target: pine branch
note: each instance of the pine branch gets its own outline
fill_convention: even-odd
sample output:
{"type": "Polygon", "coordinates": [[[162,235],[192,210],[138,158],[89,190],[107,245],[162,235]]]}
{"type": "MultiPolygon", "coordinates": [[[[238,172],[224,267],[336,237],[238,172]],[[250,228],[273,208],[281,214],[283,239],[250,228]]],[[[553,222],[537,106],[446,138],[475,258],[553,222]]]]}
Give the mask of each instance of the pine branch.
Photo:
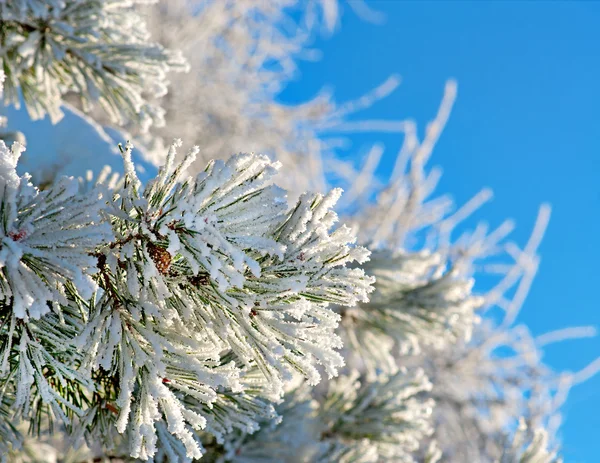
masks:
{"type": "Polygon", "coordinates": [[[66,92],[74,92],[79,96],[87,112],[98,102],[118,125],[133,120],[146,128],[153,123],[163,124],[161,107],[146,100],[146,93],[166,94],[166,71],[185,68],[183,59],[178,55],[148,41],[148,35],[141,17],[130,7],[137,2],[85,0],[47,1],[17,1],[0,4],[0,19],[3,25],[0,34],[0,50],[3,56],[2,65],[7,78],[5,85],[5,102],[17,105],[23,100],[33,118],[38,119],[48,113],[54,122],[61,118],[60,104],[66,92]]]}
{"type": "MultiPolygon", "coordinates": [[[[96,239],[71,245],[70,262],[81,262],[91,279],[79,277],[67,282],[55,257],[40,261],[24,256],[25,261],[47,285],[52,274],[59,284],[61,305],[50,304],[43,294],[39,302],[49,306],[36,317],[18,317],[14,300],[6,301],[13,321],[4,323],[6,358],[9,366],[7,384],[17,379],[16,395],[22,418],[31,418],[41,430],[40,411],[48,408],[64,422],[66,431],[76,440],[84,435],[107,446],[116,431],[124,435],[132,458],[145,459],[161,453],[185,459],[202,457],[201,433],[221,440],[235,429],[255,431],[260,420],[275,418],[271,402],[279,397],[293,370],[301,371],[314,382],[319,379],[315,363],[325,364],[332,375],[340,360],[334,349],[339,345],[333,332],[338,320],[328,303],[349,304],[365,299],[372,281],[361,270],[345,268],[347,263],[365,260],[368,254],[363,248],[347,246],[353,239],[346,228],[328,232],[337,217],[330,209],[339,194],[306,196],[288,213],[283,191],[269,183],[278,166],[263,156],[237,155],[225,163],[214,163],[194,179],[183,175],[192,158],[175,166],[176,143],[158,177],[143,188],[131,163],[131,144],[123,150],[126,175],[117,190],[93,189],[82,196],[94,199],[99,219],[94,223],[96,239]]],[[[5,211],[14,209],[22,225],[27,217],[61,218],[60,227],[47,225],[41,233],[70,228],[61,200],[78,201],[75,189],[66,196],[62,183],[41,193],[29,184],[30,195],[14,195],[26,204],[23,211],[7,197],[5,211]]],[[[31,246],[31,228],[14,231],[8,226],[8,241],[31,246]]],[[[24,184],[14,175],[12,163],[7,170],[13,188],[24,184]]],[[[75,237],[91,235],[80,223],[75,237]]],[[[88,210],[72,215],[82,220],[95,212],[88,210]]],[[[5,150],[3,159],[16,161],[16,154],[5,150]]],[[[54,252],[56,245],[38,244],[54,252]]]]}

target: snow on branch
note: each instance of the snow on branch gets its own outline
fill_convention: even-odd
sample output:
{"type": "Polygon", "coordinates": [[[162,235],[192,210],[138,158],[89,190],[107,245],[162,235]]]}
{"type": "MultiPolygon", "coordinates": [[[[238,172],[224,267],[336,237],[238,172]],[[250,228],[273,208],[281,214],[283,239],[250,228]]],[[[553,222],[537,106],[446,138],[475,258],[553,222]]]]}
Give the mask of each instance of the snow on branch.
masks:
{"type": "Polygon", "coordinates": [[[264,423],[260,430],[255,434],[240,433],[229,437],[224,446],[224,460],[236,463],[279,461],[344,462],[375,463],[381,461],[415,462],[416,451],[420,446],[423,439],[433,432],[431,415],[434,402],[421,394],[430,390],[431,385],[421,370],[409,371],[402,369],[392,376],[383,375],[370,381],[355,371],[330,382],[324,393],[312,393],[309,387],[305,384],[287,394],[284,401],[276,408],[281,418],[281,422],[264,423]]]}
{"type": "Polygon", "coordinates": [[[144,22],[132,7],[137,3],[148,3],[140,0],[121,1],[75,0],[60,1],[19,0],[0,3],[0,38],[3,68],[6,74],[4,101],[19,106],[22,100],[34,119],[42,118],[47,113],[55,123],[62,117],[60,106],[66,93],[74,92],[87,112],[97,103],[106,111],[112,121],[119,124],[133,119],[147,129],[151,123],[163,124],[163,108],[147,99],[147,95],[159,96],[166,94],[166,71],[185,68],[184,60],[179,55],[151,42],[144,22]]]}
{"type": "MultiPolygon", "coordinates": [[[[128,435],[130,453],[134,458],[150,459],[163,444],[185,458],[199,458],[204,451],[195,434],[201,429],[210,434],[208,414],[223,401],[222,394],[240,399],[247,370],[255,369],[267,380],[266,397],[279,396],[293,372],[300,371],[315,385],[321,377],[316,365],[322,365],[331,377],[344,362],[336,350],[342,345],[334,332],[340,317],[327,306],[331,303],[349,305],[366,300],[373,280],[361,270],[347,268],[353,261],[364,262],[369,256],[365,249],[352,245],[354,238],[344,226],[330,231],[338,217],[330,210],[340,193],[304,196],[289,212],[284,191],[270,183],[279,166],[261,155],[241,154],[211,164],[193,179],[183,174],[195,155],[194,149],[181,164],[174,163],[178,141],[172,147],[157,177],[143,187],[131,162],[132,145],[124,146],[125,175],[121,186],[114,190],[106,210],[116,238],[97,247],[99,274],[97,278],[101,291],[89,302],[89,321],[76,342],[88,352],[84,364],[101,377],[118,377],[117,382],[98,394],[116,398],[110,408],[116,411],[114,419],[117,430],[128,435]]],[[[222,414],[233,422],[219,424],[214,432],[217,437],[225,430],[240,426],[233,414],[222,414]]],[[[256,405],[267,414],[268,404],[256,405]]],[[[245,421],[253,428],[251,413],[245,421]]]]}
{"type": "Polygon", "coordinates": [[[501,457],[497,463],[560,463],[562,460],[556,456],[556,453],[548,450],[548,437],[544,429],[536,429],[531,433],[524,420],[521,419],[517,430],[511,444],[506,447],[501,457]]]}
{"type": "Polygon", "coordinates": [[[366,272],[376,277],[375,291],[369,302],[346,310],[342,310],[342,335],[349,355],[357,357],[370,373],[376,375],[379,370],[394,374],[398,368],[397,358],[408,353],[417,354],[425,347],[439,350],[470,339],[474,324],[478,322],[476,311],[483,305],[484,299],[471,294],[473,280],[464,278],[453,268],[447,269],[439,254],[431,254],[425,251],[416,253],[376,251],[364,266],[366,272]]]}

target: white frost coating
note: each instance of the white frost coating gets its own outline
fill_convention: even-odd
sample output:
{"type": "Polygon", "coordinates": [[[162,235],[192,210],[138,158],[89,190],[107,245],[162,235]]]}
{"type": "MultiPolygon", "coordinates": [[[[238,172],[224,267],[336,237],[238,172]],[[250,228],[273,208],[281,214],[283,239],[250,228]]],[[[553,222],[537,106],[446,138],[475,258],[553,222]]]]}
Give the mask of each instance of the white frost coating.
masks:
{"type": "Polygon", "coordinates": [[[354,372],[333,382],[319,412],[319,420],[324,423],[325,429],[321,434],[326,445],[319,456],[318,461],[324,463],[330,461],[372,463],[383,461],[395,461],[405,463],[413,463],[423,437],[430,435],[433,431],[431,415],[434,404],[432,399],[422,397],[422,393],[430,391],[432,386],[421,369],[410,372],[402,370],[390,377],[383,376],[374,381],[368,381],[354,372]]]}
{"type": "Polygon", "coordinates": [[[48,301],[66,302],[64,295],[64,285],[68,282],[73,284],[78,292],[87,297],[97,286],[88,276],[96,272],[96,258],[89,254],[99,244],[111,238],[112,234],[109,227],[101,222],[100,211],[103,206],[99,191],[93,191],[85,195],[78,194],[78,181],[65,178],[41,192],[31,185],[27,176],[19,177],[16,173],[16,164],[23,147],[16,143],[10,149],[0,140],[0,200],[2,215],[0,258],[0,299],[4,301],[12,297],[12,310],[17,318],[25,319],[29,317],[38,318],[49,311],[48,301]]]}
{"type": "Polygon", "coordinates": [[[93,0],[17,0],[4,3],[0,10],[0,21],[3,26],[3,34],[11,38],[3,43],[3,63],[10,71],[5,86],[5,102],[19,106],[21,95],[28,110],[35,120],[48,114],[54,123],[62,117],[61,105],[63,97],[67,92],[75,92],[87,112],[97,103],[105,110],[112,121],[120,125],[133,119],[146,129],[153,123],[162,125],[164,111],[161,106],[147,101],[146,94],[161,96],[165,94],[167,84],[166,73],[171,69],[185,69],[183,58],[150,41],[144,21],[132,7],[137,3],[149,3],[144,0],[106,0],[100,2],[93,0]]]}
{"type": "Polygon", "coordinates": [[[528,428],[524,419],[521,418],[518,427],[511,444],[507,445],[502,455],[496,463],[559,463],[563,460],[557,458],[556,452],[552,451],[548,448],[548,435],[544,429],[536,429],[532,432],[528,428]]]}
{"type": "Polygon", "coordinates": [[[342,336],[349,355],[358,357],[372,375],[376,375],[378,371],[396,372],[398,368],[397,359],[399,354],[419,354],[424,347],[440,350],[462,341],[470,339],[474,324],[478,322],[476,311],[485,303],[483,298],[472,295],[473,279],[467,279],[454,269],[447,269],[439,254],[424,251],[415,253],[376,251],[364,266],[365,271],[376,278],[375,291],[369,302],[343,311],[342,336]]]}
{"type": "MultiPolygon", "coordinates": [[[[280,101],[278,95],[288,82],[292,82],[298,75],[298,61],[318,58],[318,51],[312,49],[312,39],[326,28],[330,30],[337,22],[337,15],[348,3],[335,0],[163,0],[147,8],[148,29],[167,47],[181,50],[190,65],[190,73],[170,73],[169,93],[160,102],[165,108],[166,125],[142,140],[158,158],[164,154],[163,146],[176,136],[200,146],[200,158],[193,168],[196,173],[211,159],[221,159],[240,151],[260,152],[280,161],[295,174],[287,176],[285,186],[293,201],[304,191],[323,191],[327,189],[328,177],[337,175],[336,150],[345,142],[344,124],[348,116],[390,93],[400,82],[395,75],[374,91],[354,102],[338,106],[332,93],[324,89],[308,100],[295,104],[280,101]]],[[[374,122],[369,131],[387,130],[381,123],[374,122]]]]}
{"type": "Polygon", "coordinates": [[[371,382],[355,371],[330,382],[325,393],[312,396],[306,384],[290,392],[276,410],[282,417],[281,424],[266,424],[254,435],[233,435],[226,444],[225,460],[237,463],[253,463],[275,461],[366,463],[389,461],[412,463],[417,461],[414,457],[422,439],[433,432],[432,414],[433,400],[420,396],[431,390],[431,385],[421,370],[410,372],[401,369],[394,377],[381,376],[371,382]]]}
{"type": "Polygon", "coordinates": [[[351,305],[367,299],[373,280],[361,270],[346,268],[355,261],[363,262],[370,256],[366,249],[353,245],[354,237],[345,226],[330,232],[338,217],[331,209],[342,192],[336,189],[328,195],[305,195],[289,212],[284,191],[270,183],[280,165],[259,154],[237,154],[225,162],[214,162],[193,179],[184,172],[197,152],[193,149],[182,163],[175,163],[176,149],[182,142],[175,140],[157,177],[143,187],[131,162],[132,146],[128,143],[123,150],[125,176],[106,208],[116,238],[97,247],[100,286],[103,291],[90,309],[90,319],[77,341],[86,351],[85,367],[99,374],[118,371],[119,394],[112,407],[117,409],[116,429],[128,437],[130,456],[142,459],[152,458],[164,445],[180,459],[200,458],[204,451],[194,435],[200,428],[222,440],[225,433],[234,429],[257,430],[257,420],[274,416],[268,400],[278,399],[294,371],[301,371],[314,385],[321,379],[316,365],[322,365],[331,377],[344,362],[337,351],[341,342],[334,332],[340,318],[328,304],[351,305]],[[237,402],[236,410],[246,416],[236,416],[230,401],[237,402]],[[249,373],[262,380],[249,381],[249,373]],[[212,418],[218,407],[220,420],[212,418]],[[255,392],[245,393],[246,386],[255,392]]]}
{"type": "MultiPolygon", "coordinates": [[[[179,140],[174,143],[157,178],[144,186],[143,170],[133,164],[131,144],[125,146],[125,178],[103,176],[102,218],[115,234],[86,251],[92,265],[77,278],[78,265],[67,256],[57,264],[51,248],[24,246],[37,224],[5,230],[1,251],[3,270],[22,263],[32,269],[52,294],[51,304],[43,286],[34,294],[19,281],[3,301],[0,316],[1,356],[0,454],[7,440],[18,442],[6,425],[9,410],[16,404],[18,418],[34,422],[40,404],[82,436],[106,448],[112,440],[125,443],[113,453],[157,461],[188,462],[203,455],[209,460],[262,461],[435,461],[444,460],[493,462],[505,450],[509,461],[547,461],[546,438],[553,444],[558,409],[571,385],[597,371],[598,361],[574,375],[554,376],[541,363],[540,344],[591,333],[587,330],[560,331],[534,340],[524,328],[511,326],[540,262],[535,252],[550,212],[544,207],[533,237],[523,250],[504,241],[513,224],[507,222],[491,232],[483,224],[456,238],[456,226],[492,196],[486,189],[453,214],[448,198],[429,199],[440,173],[424,167],[447,119],[456,93],[456,83],[450,82],[438,114],[420,141],[413,121],[348,122],[345,117],[390,92],[398,83],[397,77],[353,103],[336,108],[330,95],[321,95],[305,105],[287,106],[275,101],[275,95],[292,74],[295,56],[306,44],[320,9],[326,27],[336,25],[338,8],[336,0],[218,0],[161,2],[153,11],[152,28],[168,42],[190,54],[194,76],[177,84],[167,104],[171,126],[157,135],[168,136],[170,129],[201,145],[202,157],[221,157],[241,149],[265,152],[306,174],[290,176],[293,200],[306,185],[323,185],[325,172],[347,180],[355,227],[376,256],[365,272],[379,278],[372,302],[366,300],[373,282],[360,268],[371,252],[355,244],[354,231],[336,224],[335,204],[341,191],[304,196],[288,211],[285,192],[269,183],[278,166],[263,155],[243,154],[212,163],[194,179],[184,174],[198,150],[192,150],[180,165],[175,162],[179,140]],[[404,143],[388,187],[373,177],[383,149],[376,145],[361,172],[333,157],[341,142],[326,135],[359,130],[404,131],[404,143]],[[517,439],[509,452],[501,438],[522,413],[533,426],[547,425],[547,433],[534,434],[530,447],[517,439]],[[472,279],[482,265],[503,277],[496,287],[482,298],[472,296],[472,279]],[[474,325],[480,305],[499,307],[507,313],[501,326],[474,325]],[[344,361],[361,370],[308,395],[309,386],[343,367],[344,361]],[[515,348],[514,355],[494,356],[495,349],[515,348]],[[295,371],[307,380],[295,392],[295,371]],[[300,15],[287,10],[293,6],[307,7],[300,15]],[[342,338],[346,343],[345,359],[338,353],[342,338]],[[340,320],[343,328],[340,339],[334,331],[340,320]],[[488,260],[504,252],[498,263],[488,260]]],[[[58,117],[57,104],[67,89],[82,95],[85,108],[98,99],[116,121],[136,120],[142,133],[148,120],[161,121],[161,109],[146,106],[145,94],[163,96],[167,53],[155,48],[149,55],[143,26],[129,8],[140,1],[29,1],[13,3],[0,13],[11,39],[3,43],[3,64],[13,70],[9,89],[21,88],[34,117],[46,112],[58,117]],[[70,67],[80,44],[88,50],[83,62],[99,66],[98,72],[56,72],[56,63],[70,67]],[[101,26],[119,29],[117,35],[85,35],[98,27],[98,18],[112,20],[101,26]],[[31,68],[35,55],[48,67],[31,68]],[[118,47],[139,40],[130,50],[118,47]],[[34,16],[33,25],[18,22],[34,16]]],[[[65,198],[78,195],[72,181],[48,182],[49,190],[65,198]]],[[[15,219],[20,226],[45,197],[32,188],[23,197],[36,203],[15,219]]],[[[16,158],[6,157],[5,185],[24,182],[13,173],[16,158]]]]}

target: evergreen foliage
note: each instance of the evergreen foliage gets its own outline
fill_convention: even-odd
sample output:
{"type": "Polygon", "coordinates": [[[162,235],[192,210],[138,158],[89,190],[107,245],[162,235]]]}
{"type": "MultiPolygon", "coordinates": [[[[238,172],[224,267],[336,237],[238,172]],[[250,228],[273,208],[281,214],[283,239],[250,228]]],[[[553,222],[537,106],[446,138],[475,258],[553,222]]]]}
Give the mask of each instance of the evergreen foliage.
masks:
{"type": "Polygon", "coordinates": [[[300,107],[286,107],[273,101],[316,25],[337,23],[337,0],[253,2],[212,1],[159,3],[144,10],[154,36],[171,48],[183,47],[198,85],[179,84],[165,100],[167,127],[157,131],[165,116],[160,98],[167,93],[166,73],[186,68],[182,56],[152,42],[139,7],[143,0],[0,0],[0,55],[5,104],[25,104],[33,119],[49,114],[55,123],[68,96],[76,95],[84,111],[98,104],[105,109],[104,122],[129,127],[137,140],[155,152],[178,130],[201,144],[180,155],[181,139],[172,141],[155,176],[143,183],[130,141],[119,147],[123,158],[122,176],[103,169],[83,179],[60,177],[38,186],[16,170],[25,145],[5,134],[0,143],[0,456],[6,462],[154,461],[168,463],[202,461],[235,462],[288,461],[366,463],[386,461],[434,463],[438,461],[556,462],[555,429],[559,401],[576,381],[573,376],[553,376],[538,359],[539,345],[513,321],[538,265],[537,248],[550,213],[544,206],[530,241],[522,250],[507,240],[510,222],[490,231],[484,225],[454,237],[455,226],[490,197],[486,190],[455,212],[448,197],[430,198],[440,175],[426,165],[451,109],[457,86],[449,82],[439,111],[420,140],[413,122],[400,123],[405,141],[388,185],[372,180],[378,154],[374,150],[361,170],[335,158],[335,143],[322,134],[331,128],[343,129],[345,116],[389,92],[395,79],[354,103],[337,107],[326,94],[300,107]],[[501,278],[489,293],[474,292],[478,263],[494,265],[500,256],[501,278]],[[347,185],[346,204],[338,187],[325,194],[302,192],[305,187],[321,187],[332,170],[347,185]],[[496,325],[484,315],[490,306],[504,310],[504,320],[496,325]],[[498,358],[493,352],[508,345],[515,355],[498,358]],[[300,21],[288,10],[296,5],[304,8],[300,21]],[[276,177],[291,187],[289,193],[275,184],[276,177]],[[268,155],[245,152],[257,148],[268,155]]]}

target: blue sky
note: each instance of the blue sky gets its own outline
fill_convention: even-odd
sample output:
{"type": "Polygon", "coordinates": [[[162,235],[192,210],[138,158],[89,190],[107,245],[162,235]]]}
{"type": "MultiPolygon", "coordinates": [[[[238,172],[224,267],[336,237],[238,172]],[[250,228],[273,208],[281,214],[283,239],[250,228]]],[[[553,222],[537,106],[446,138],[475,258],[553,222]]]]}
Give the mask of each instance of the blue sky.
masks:
{"type": "MultiPolygon", "coordinates": [[[[301,64],[301,76],[286,89],[281,98],[295,101],[312,96],[326,83],[331,85],[339,102],[354,98],[382,82],[389,74],[401,74],[403,84],[392,95],[362,113],[361,117],[400,119],[412,116],[423,126],[436,111],[446,78],[456,78],[459,85],[458,98],[449,122],[433,155],[432,164],[442,166],[444,174],[438,191],[451,193],[460,205],[483,187],[492,187],[496,197],[479,215],[493,226],[509,216],[518,223],[514,238],[523,244],[531,230],[539,204],[549,202],[553,208],[550,225],[540,249],[542,265],[519,319],[536,334],[567,326],[593,324],[600,328],[600,243],[600,2],[410,2],[391,0],[368,3],[387,16],[384,25],[374,25],[360,19],[346,7],[338,31],[330,37],[319,39],[315,45],[323,54],[321,61],[301,64]]],[[[596,462],[600,453],[600,376],[574,388],[564,408],[563,451],[566,462],[596,462]]],[[[600,354],[600,338],[561,343],[548,349],[544,360],[555,369],[580,369],[600,354]]],[[[370,142],[382,139],[388,147],[382,170],[390,166],[400,140],[394,136],[355,136],[353,148],[357,154],[370,142]]]]}

